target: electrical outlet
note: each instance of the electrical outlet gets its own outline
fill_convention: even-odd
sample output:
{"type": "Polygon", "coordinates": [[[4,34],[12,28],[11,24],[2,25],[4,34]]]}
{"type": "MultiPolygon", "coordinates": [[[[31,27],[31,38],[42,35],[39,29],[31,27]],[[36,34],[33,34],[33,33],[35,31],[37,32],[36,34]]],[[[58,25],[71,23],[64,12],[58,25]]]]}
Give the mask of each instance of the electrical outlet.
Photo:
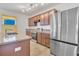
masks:
{"type": "Polygon", "coordinates": [[[22,50],[21,49],[21,47],[17,47],[16,49],[15,47],[15,52],[22,50]]]}

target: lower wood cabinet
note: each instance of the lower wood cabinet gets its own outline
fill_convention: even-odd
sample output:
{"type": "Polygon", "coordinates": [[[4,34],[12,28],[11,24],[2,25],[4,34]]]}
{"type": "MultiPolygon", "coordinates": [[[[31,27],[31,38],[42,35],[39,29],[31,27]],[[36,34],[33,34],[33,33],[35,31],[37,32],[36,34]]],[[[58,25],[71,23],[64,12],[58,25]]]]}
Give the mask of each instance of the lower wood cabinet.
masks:
{"type": "Polygon", "coordinates": [[[9,44],[0,45],[0,56],[30,56],[30,39],[25,40],[16,42],[8,43],[9,44]]]}
{"type": "Polygon", "coordinates": [[[42,37],[41,33],[37,33],[37,41],[38,43],[42,43],[42,38],[41,35],[42,37]]]}
{"type": "Polygon", "coordinates": [[[37,42],[47,47],[50,47],[50,34],[49,33],[45,33],[39,32],[37,35],[37,42]]]}

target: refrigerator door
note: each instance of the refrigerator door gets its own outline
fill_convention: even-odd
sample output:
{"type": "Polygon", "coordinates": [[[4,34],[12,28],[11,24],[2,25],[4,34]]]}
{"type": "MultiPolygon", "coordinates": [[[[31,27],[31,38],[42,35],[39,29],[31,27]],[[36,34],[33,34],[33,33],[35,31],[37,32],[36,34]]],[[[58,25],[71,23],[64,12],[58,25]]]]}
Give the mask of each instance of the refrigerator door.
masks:
{"type": "Polygon", "coordinates": [[[68,44],[65,44],[66,48],[66,50],[65,55],[68,56],[77,56],[77,46],[72,45],[68,44]]]}
{"type": "Polygon", "coordinates": [[[52,54],[57,56],[60,55],[60,43],[56,41],[52,40],[50,42],[50,47],[51,45],[50,49],[52,54]]]}
{"type": "Polygon", "coordinates": [[[76,31],[77,28],[75,27],[79,24],[77,23],[78,17],[77,19],[78,13],[77,15],[78,11],[78,8],[74,8],[61,12],[61,40],[64,41],[73,43],[77,43],[76,35],[77,37],[76,33],[77,35],[77,29],[76,31]]]}
{"type": "Polygon", "coordinates": [[[56,55],[55,53],[55,49],[56,45],[55,41],[51,40],[50,41],[50,50],[51,54],[56,55]]]}
{"type": "Polygon", "coordinates": [[[68,18],[67,23],[68,21],[67,27],[68,25],[67,30],[67,37],[66,41],[69,42],[78,44],[79,43],[75,41],[78,40],[76,38],[77,34],[76,36],[77,32],[76,28],[77,30],[76,26],[79,24],[77,23],[78,17],[76,16],[78,16],[77,12],[78,14],[78,8],[74,8],[69,10],[68,11],[68,16],[67,14],[68,18]]]}
{"type": "Polygon", "coordinates": [[[57,34],[58,22],[58,13],[54,11],[50,12],[50,18],[51,30],[51,39],[57,39],[57,34]]]}
{"type": "Polygon", "coordinates": [[[60,37],[62,41],[66,41],[67,37],[67,11],[63,11],[61,14],[61,35],[60,36],[62,37],[60,37]]]}
{"type": "Polygon", "coordinates": [[[50,44],[51,46],[51,52],[53,55],[60,56],[76,56],[77,54],[77,46],[72,45],[65,43],[60,42],[52,40],[51,41],[52,44],[50,44]]]}
{"type": "Polygon", "coordinates": [[[60,51],[59,56],[66,56],[65,51],[66,53],[66,45],[65,44],[60,42],[60,51]]]}
{"type": "Polygon", "coordinates": [[[61,42],[60,45],[60,51],[59,56],[76,56],[77,54],[77,46],[72,45],[64,43],[61,42]]]}

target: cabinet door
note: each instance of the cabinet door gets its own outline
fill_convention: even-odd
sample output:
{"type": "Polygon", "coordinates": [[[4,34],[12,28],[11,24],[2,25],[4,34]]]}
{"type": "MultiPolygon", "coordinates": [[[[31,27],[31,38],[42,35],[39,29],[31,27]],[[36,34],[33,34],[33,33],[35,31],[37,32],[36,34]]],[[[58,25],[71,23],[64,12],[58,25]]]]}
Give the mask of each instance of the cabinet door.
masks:
{"type": "Polygon", "coordinates": [[[37,33],[37,42],[40,43],[41,43],[41,33],[37,33]]]}
{"type": "Polygon", "coordinates": [[[36,21],[38,22],[40,20],[40,16],[38,14],[36,21]]]}
{"type": "Polygon", "coordinates": [[[35,17],[33,17],[31,21],[32,25],[33,27],[34,25],[35,17]]]}
{"type": "Polygon", "coordinates": [[[45,45],[45,33],[41,33],[42,38],[41,41],[42,41],[41,44],[45,45]]]}
{"type": "Polygon", "coordinates": [[[50,34],[46,33],[42,33],[42,44],[48,47],[50,46],[50,34]]]}
{"type": "Polygon", "coordinates": [[[44,15],[43,13],[40,17],[40,24],[43,25],[44,25],[44,15]]]}
{"type": "Polygon", "coordinates": [[[28,22],[28,26],[31,26],[31,18],[29,18],[28,22]]]}
{"type": "Polygon", "coordinates": [[[49,18],[48,13],[45,13],[44,16],[44,23],[45,25],[49,25],[49,18]]]}
{"type": "Polygon", "coordinates": [[[50,47],[50,34],[49,33],[45,33],[45,45],[48,47],[50,47]]]}

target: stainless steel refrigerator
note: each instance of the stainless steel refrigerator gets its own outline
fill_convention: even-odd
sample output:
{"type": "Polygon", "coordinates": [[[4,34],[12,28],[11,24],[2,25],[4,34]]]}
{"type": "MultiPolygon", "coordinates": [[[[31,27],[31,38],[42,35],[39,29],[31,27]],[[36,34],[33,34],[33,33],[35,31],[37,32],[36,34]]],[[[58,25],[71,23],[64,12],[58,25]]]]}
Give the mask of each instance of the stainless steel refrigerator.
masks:
{"type": "Polygon", "coordinates": [[[67,9],[69,10],[59,11],[51,15],[53,16],[50,17],[51,21],[51,33],[50,48],[51,54],[58,56],[76,56],[78,51],[77,49],[78,47],[78,27],[79,13],[78,7],[74,7],[76,8],[67,9]]]}

